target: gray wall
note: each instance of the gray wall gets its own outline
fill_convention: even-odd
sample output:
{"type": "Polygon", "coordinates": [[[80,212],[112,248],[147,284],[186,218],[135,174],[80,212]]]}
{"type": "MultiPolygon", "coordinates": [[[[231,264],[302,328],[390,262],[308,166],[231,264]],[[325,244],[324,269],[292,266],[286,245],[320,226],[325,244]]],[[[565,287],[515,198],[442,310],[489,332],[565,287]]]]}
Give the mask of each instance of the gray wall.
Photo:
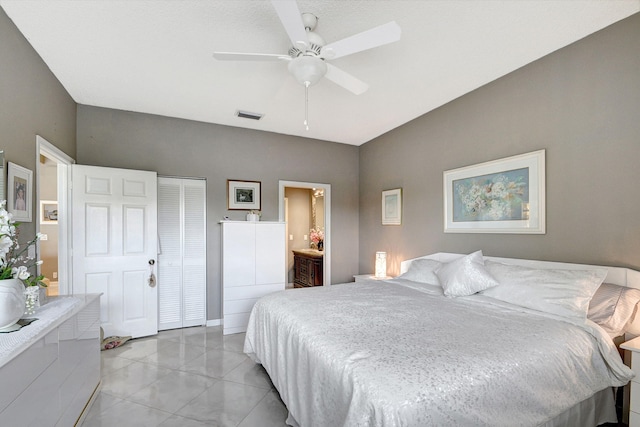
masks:
{"type": "Polygon", "coordinates": [[[227,211],[227,179],[254,180],[262,182],[262,220],[278,220],[278,180],[326,183],[331,185],[332,203],[332,283],[339,283],[352,280],[358,269],[358,147],[276,134],[151,115],[79,105],[77,119],[77,160],[80,164],[156,171],[161,175],[203,177],[207,179],[208,227],[208,320],[221,318],[220,249],[220,227],[218,223],[226,214],[232,219],[245,220],[246,211],[227,211]]]}
{"type": "Polygon", "coordinates": [[[640,119],[640,13],[541,59],[378,138],[362,146],[360,152],[360,273],[372,272],[375,250],[386,250],[390,256],[389,273],[398,273],[398,260],[441,251],[468,253],[481,248],[486,255],[640,267],[640,119]],[[442,171],[546,148],[547,235],[509,235],[447,234],[443,232],[442,171]],[[403,226],[381,226],[381,190],[403,187],[403,226]]]}
{"type": "Polygon", "coordinates": [[[76,151],[76,104],[73,100],[1,8],[0,10],[0,150],[4,150],[6,160],[20,165],[34,171],[34,191],[31,192],[34,222],[21,225],[21,241],[35,235],[35,227],[38,211],[35,207],[36,134],[40,135],[73,158],[76,151]]]}

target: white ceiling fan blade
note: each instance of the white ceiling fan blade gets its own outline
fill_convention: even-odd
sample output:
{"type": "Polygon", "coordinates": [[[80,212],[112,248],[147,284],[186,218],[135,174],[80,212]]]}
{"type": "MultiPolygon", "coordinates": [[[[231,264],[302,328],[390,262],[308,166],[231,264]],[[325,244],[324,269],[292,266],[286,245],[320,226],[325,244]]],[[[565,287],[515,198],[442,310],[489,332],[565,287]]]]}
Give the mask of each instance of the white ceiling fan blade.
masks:
{"type": "Polygon", "coordinates": [[[394,42],[399,40],[401,36],[401,27],[394,21],[351,36],[325,46],[322,50],[327,52],[327,57],[334,59],[394,42]]]}
{"type": "Polygon", "coordinates": [[[294,47],[297,46],[301,43],[308,46],[308,40],[307,33],[304,26],[301,13],[295,0],[272,0],[272,3],[294,47]]]}
{"type": "Polygon", "coordinates": [[[214,52],[213,55],[214,58],[219,60],[250,61],[278,61],[289,60],[292,58],[287,54],[272,54],[250,53],[219,52],[214,52]]]}
{"type": "Polygon", "coordinates": [[[325,77],[333,82],[357,95],[361,94],[368,90],[369,85],[360,80],[356,78],[350,74],[336,67],[331,64],[327,63],[327,70],[325,77]]]}

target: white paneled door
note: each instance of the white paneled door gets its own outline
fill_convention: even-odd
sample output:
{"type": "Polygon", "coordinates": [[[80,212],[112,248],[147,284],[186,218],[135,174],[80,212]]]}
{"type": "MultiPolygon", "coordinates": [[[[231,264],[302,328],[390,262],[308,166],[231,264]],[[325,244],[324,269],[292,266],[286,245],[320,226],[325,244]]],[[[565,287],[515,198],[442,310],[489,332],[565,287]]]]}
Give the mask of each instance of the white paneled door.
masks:
{"type": "Polygon", "coordinates": [[[73,293],[102,293],[101,304],[101,323],[106,336],[131,336],[135,338],[156,334],[158,330],[158,295],[155,277],[157,262],[157,174],[152,172],[79,165],[72,165],[73,244],[73,293]],[[150,280],[152,272],[154,280],[150,280]]]}

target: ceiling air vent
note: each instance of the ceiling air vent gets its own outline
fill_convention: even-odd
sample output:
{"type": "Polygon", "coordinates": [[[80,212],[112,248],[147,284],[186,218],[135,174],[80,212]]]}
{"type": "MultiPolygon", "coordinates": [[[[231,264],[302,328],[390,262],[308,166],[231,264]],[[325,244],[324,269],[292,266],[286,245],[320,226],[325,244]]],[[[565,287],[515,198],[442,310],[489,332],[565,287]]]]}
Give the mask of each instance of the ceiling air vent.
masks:
{"type": "Polygon", "coordinates": [[[255,120],[259,120],[265,115],[261,114],[244,111],[239,110],[235,113],[238,117],[243,118],[255,120]]]}

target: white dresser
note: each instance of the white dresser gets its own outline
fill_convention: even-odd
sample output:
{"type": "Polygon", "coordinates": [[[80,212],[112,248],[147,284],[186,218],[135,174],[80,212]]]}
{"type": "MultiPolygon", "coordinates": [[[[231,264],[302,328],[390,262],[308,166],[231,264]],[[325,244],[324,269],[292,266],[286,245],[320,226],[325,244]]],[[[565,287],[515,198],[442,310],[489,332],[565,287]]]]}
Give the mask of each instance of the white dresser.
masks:
{"type": "Polygon", "coordinates": [[[254,304],[260,297],[273,292],[285,289],[286,271],[285,236],[285,222],[276,222],[222,221],[222,275],[223,297],[223,334],[229,334],[238,333],[246,331],[249,316],[254,304]]]}
{"type": "Polygon", "coordinates": [[[39,319],[17,332],[0,335],[0,412],[0,426],[58,426],[65,427],[72,426],[85,415],[100,383],[101,372],[100,349],[100,294],[66,297],[53,297],[32,316],[39,319]]]}

